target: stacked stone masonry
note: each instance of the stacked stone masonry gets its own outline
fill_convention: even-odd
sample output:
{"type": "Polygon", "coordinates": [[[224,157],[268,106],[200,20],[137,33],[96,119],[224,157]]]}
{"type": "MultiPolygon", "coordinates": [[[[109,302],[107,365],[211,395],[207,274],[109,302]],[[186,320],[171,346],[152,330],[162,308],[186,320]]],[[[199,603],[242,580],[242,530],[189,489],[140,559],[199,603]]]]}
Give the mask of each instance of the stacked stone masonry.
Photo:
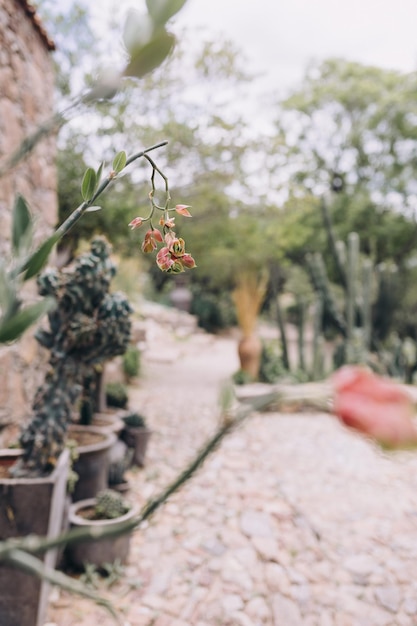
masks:
{"type": "MultiPolygon", "coordinates": [[[[34,10],[29,3],[19,0],[0,0],[0,169],[25,138],[32,133],[53,114],[54,73],[51,52],[53,44],[48,38],[34,10]]],[[[16,194],[20,193],[25,197],[35,218],[36,226],[36,241],[40,240],[51,232],[57,220],[56,138],[52,136],[41,141],[30,155],[0,178],[0,258],[7,258],[10,250],[10,234],[12,208],[16,194]]],[[[0,349],[0,424],[21,419],[28,410],[43,369],[39,363],[45,361],[32,335],[28,334],[17,345],[0,349]]],[[[26,299],[37,298],[36,288],[32,284],[22,296],[26,299]]]]}

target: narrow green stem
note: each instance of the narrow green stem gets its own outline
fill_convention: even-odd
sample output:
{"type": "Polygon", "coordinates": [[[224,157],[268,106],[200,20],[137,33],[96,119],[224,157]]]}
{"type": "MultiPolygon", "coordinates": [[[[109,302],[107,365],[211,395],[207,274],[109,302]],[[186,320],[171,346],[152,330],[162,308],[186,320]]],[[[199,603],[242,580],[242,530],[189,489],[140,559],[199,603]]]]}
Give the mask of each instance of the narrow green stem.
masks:
{"type": "MultiPolygon", "coordinates": [[[[13,277],[25,271],[33,258],[36,256],[39,251],[48,241],[52,241],[54,245],[64,236],[68,233],[79,220],[89,207],[94,205],[95,201],[115,178],[114,173],[110,173],[99,186],[97,190],[90,200],[84,202],[71,213],[68,217],[56,230],[51,236],[49,240],[44,241],[32,255],[20,263],[13,271],[13,277]]],[[[126,162],[125,168],[136,160],[142,157],[147,157],[147,153],[167,145],[168,141],[165,140],[154,145],[129,157],[126,162]]]]}
{"type": "MultiPolygon", "coordinates": [[[[70,230],[86,211],[88,207],[92,206],[96,200],[103,192],[107,187],[115,178],[113,175],[108,175],[99,186],[96,192],[89,201],[84,202],[76,209],[73,212],[61,225],[56,231],[57,238],[60,238],[67,234],[70,230]]],[[[152,151],[164,146],[168,143],[166,140],[152,146],[129,157],[126,162],[126,167],[136,160],[142,157],[149,159],[146,153],[152,151]]]]}
{"type": "MultiPolygon", "coordinates": [[[[167,210],[168,208],[169,202],[171,198],[169,190],[169,186],[168,179],[158,167],[154,161],[146,154],[144,156],[152,166],[153,170],[151,179],[153,180],[156,172],[161,176],[164,181],[165,185],[166,199],[165,207],[160,207],[155,204],[153,205],[162,210],[167,210]]],[[[155,188],[153,184],[153,191],[155,188]]]]}

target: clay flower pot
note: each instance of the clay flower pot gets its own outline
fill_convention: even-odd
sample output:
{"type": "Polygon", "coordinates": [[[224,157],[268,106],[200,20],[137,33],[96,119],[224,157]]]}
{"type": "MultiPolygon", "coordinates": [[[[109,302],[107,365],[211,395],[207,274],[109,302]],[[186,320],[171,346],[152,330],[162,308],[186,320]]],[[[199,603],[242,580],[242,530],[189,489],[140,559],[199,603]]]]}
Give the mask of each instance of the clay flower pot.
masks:
{"type": "MultiPolygon", "coordinates": [[[[118,559],[121,563],[126,563],[129,552],[132,529],[121,535],[92,541],[75,543],[68,546],[68,558],[74,566],[80,569],[84,569],[86,563],[92,564],[98,567],[102,566],[107,563],[112,563],[118,559]]],[[[96,520],[87,518],[86,514],[94,508],[96,502],[95,498],[90,498],[73,503],[70,508],[69,519],[71,527],[76,528],[83,528],[90,527],[96,529],[118,524],[132,519],[139,514],[139,507],[136,505],[132,505],[129,511],[123,515],[117,518],[96,520]]]]}
{"type": "Polygon", "coordinates": [[[115,443],[117,438],[115,434],[106,430],[91,426],[87,426],[71,425],[68,430],[68,439],[74,439],[77,443],[77,447],[78,459],[74,462],[73,467],[74,471],[79,475],[72,496],[73,501],[94,497],[97,493],[107,487],[108,475],[110,459],[110,449],[115,443]]]}
{"type": "Polygon", "coordinates": [[[262,350],[262,343],[260,339],[257,335],[248,335],[250,336],[245,336],[239,341],[238,348],[238,352],[241,370],[246,372],[255,380],[258,378],[260,366],[262,350]]]}

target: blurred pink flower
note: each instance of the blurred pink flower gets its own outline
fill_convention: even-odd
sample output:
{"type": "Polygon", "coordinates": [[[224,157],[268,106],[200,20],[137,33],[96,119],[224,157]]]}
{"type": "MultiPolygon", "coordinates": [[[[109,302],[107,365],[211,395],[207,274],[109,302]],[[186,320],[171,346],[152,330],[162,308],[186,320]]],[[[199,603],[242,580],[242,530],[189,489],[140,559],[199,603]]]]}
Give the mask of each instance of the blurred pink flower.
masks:
{"type": "Polygon", "coordinates": [[[391,380],[383,378],[364,368],[357,366],[344,366],[334,374],[332,379],[334,387],[334,412],[345,425],[370,437],[385,447],[391,448],[408,447],[417,445],[417,428],[413,421],[414,409],[412,400],[405,390],[391,380]]]}

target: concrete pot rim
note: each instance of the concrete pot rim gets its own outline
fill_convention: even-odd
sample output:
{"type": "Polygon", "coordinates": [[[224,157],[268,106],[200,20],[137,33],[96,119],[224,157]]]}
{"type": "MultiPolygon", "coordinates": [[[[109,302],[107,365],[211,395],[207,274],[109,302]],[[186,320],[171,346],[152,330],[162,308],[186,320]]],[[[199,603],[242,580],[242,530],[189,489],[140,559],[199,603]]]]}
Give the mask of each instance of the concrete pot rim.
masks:
{"type": "MultiPolygon", "coordinates": [[[[49,474],[41,476],[9,477],[11,478],[0,478],[0,484],[13,485],[25,483],[37,484],[54,482],[57,475],[61,470],[60,468],[69,462],[69,449],[64,448],[58,458],[55,466],[49,474]]],[[[11,465],[21,457],[23,453],[23,449],[13,448],[9,449],[5,448],[0,450],[0,462],[9,460],[11,461],[11,465]]]]}
{"type": "Polygon", "coordinates": [[[77,441],[77,451],[81,454],[99,451],[110,447],[117,441],[117,435],[107,429],[99,427],[78,425],[74,424],[69,427],[67,434],[67,439],[71,439],[71,434],[78,432],[89,432],[93,434],[101,435],[103,439],[99,442],[83,445],[79,445],[77,441]]]}
{"type": "Polygon", "coordinates": [[[95,506],[96,498],[87,498],[89,499],[80,500],[72,504],[69,511],[69,518],[70,524],[86,527],[91,526],[114,525],[128,520],[139,514],[139,505],[135,504],[129,503],[131,507],[128,512],[121,516],[113,519],[92,520],[86,519],[79,515],[77,512],[83,509],[95,506]]]}

